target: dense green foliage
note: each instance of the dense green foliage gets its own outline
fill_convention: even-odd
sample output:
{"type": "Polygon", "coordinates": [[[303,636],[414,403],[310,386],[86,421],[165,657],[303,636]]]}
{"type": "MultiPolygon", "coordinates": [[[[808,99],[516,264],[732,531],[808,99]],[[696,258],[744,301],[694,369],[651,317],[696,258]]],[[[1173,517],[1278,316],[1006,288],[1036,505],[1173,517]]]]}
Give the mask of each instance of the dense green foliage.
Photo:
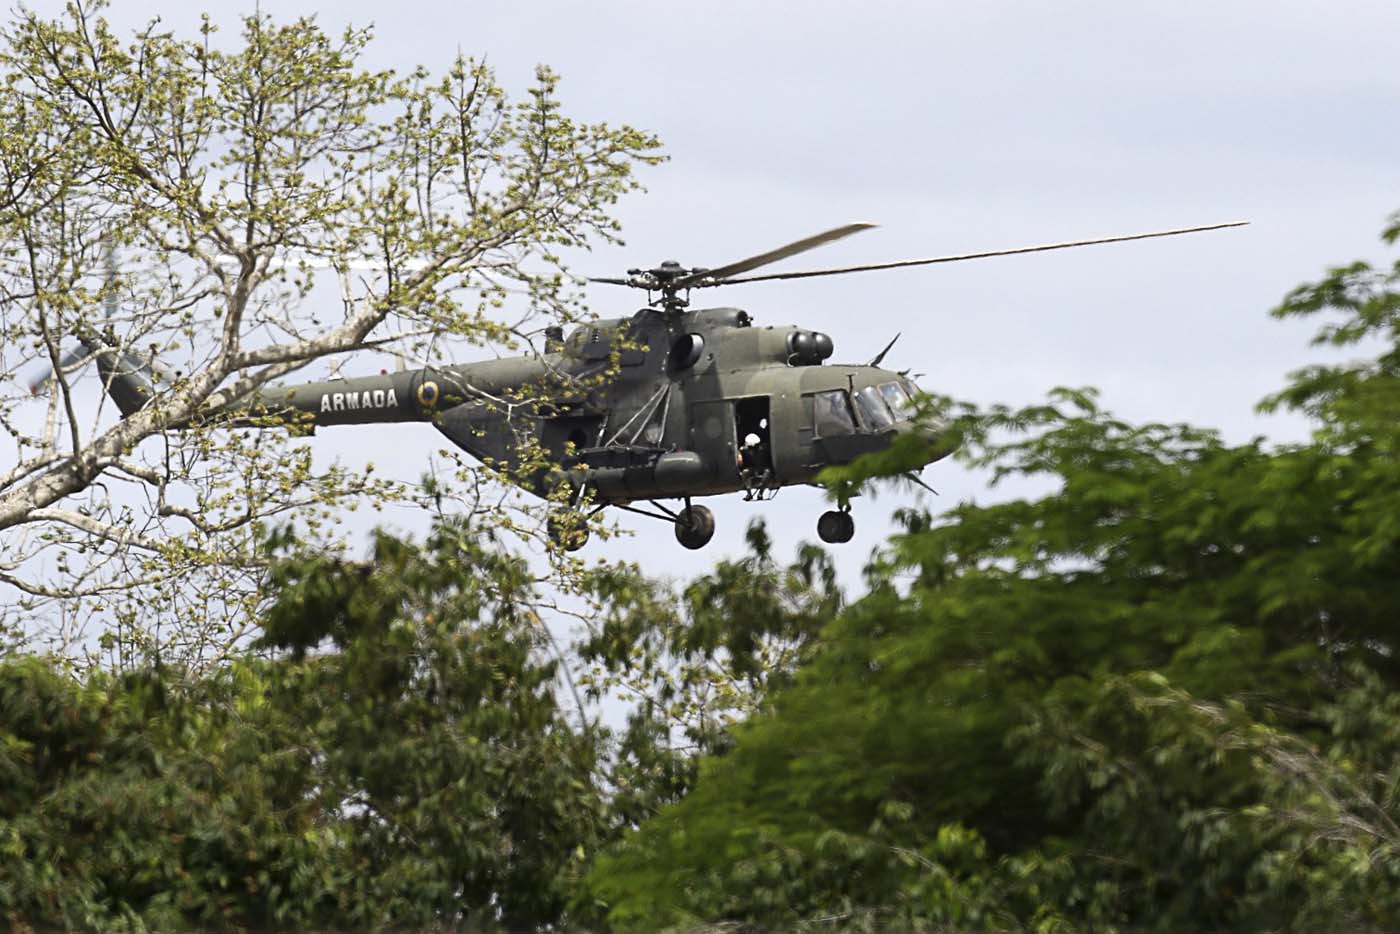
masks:
{"type": "Polygon", "coordinates": [[[282,597],[266,624],[266,642],[293,650],[275,661],[250,657],[191,683],[161,669],[123,678],[99,676],[80,686],[34,658],[0,665],[0,825],[0,916],[104,928],[122,919],[163,927],[218,924],[287,928],[459,922],[474,927],[530,928],[559,919],[581,863],[602,830],[605,804],[596,776],[600,740],[570,723],[576,712],[559,707],[553,663],[540,662],[538,622],[524,606],[530,583],[524,565],[448,524],[422,550],[381,536],[372,564],[360,566],[317,560],[287,562],[278,573],[282,597]]]}
{"type": "Polygon", "coordinates": [[[236,662],[197,676],[156,663],[125,675],[96,673],[78,682],[52,660],[15,654],[0,664],[0,919],[96,929],[212,927],[284,929],[443,925],[516,931],[571,923],[570,904],[596,912],[578,893],[585,864],[602,845],[687,791],[698,752],[722,749],[729,725],[752,709],[770,681],[793,667],[798,646],[835,607],[833,572],[819,551],[789,569],[777,566],[756,530],[756,554],[695,581],[683,599],[627,566],[601,565],[579,577],[598,596],[596,624],[579,651],[592,662],[591,691],[624,685],[645,697],[618,736],[598,724],[560,676],[556,647],[536,612],[543,599],[529,566],[491,533],[445,520],[421,546],[382,534],[368,563],[293,554],[277,561],[269,585],[278,594],[259,645],[236,662]]]}
{"type": "Polygon", "coordinates": [[[667,588],[624,567],[593,575],[592,582],[603,609],[576,651],[594,670],[585,681],[596,698],[607,692],[634,700],[619,742],[611,779],[615,825],[624,829],[650,816],[660,805],[680,799],[692,786],[701,754],[722,754],[731,746],[733,726],[750,716],[770,691],[786,686],[804,653],[842,603],[832,564],[821,549],[805,546],[792,566],[782,567],[772,558],[771,543],[761,522],[749,529],[750,555],[738,561],[721,561],[709,574],[694,580],[677,600],[667,588]]]}
{"type": "MultiPolygon", "coordinates": [[[[1400,482],[1400,275],[1353,264],[1294,292],[1278,315],[1329,314],[1319,339],[1371,356],[1307,369],[1264,405],[1297,408],[1316,421],[1307,444],[1228,443],[1207,429],[1117,422],[1086,392],[1057,391],[1046,405],[1018,411],[928,404],[961,439],[960,456],[997,476],[1037,477],[1054,485],[1051,495],[902,516],[903,528],[871,562],[864,597],[843,604],[828,556],[810,547],[784,566],[755,527],[749,557],[722,563],[678,591],[625,565],[579,569],[585,627],[571,655],[556,645],[537,614],[545,601],[526,561],[508,554],[489,531],[443,521],[422,546],[381,534],[368,563],[291,554],[277,561],[261,645],[223,668],[196,677],[162,666],[74,679],[48,660],[10,654],[0,666],[0,919],[81,928],[457,926],[472,929],[1196,930],[1391,930],[1400,925],[1400,482]],[[630,705],[618,731],[597,722],[602,698],[630,705]]],[[[898,448],[832,475],[838,495],[903,470],[916,458],[898,448]]]]}
{"type": "MultiPolygon", "coordinates": [[[[830,623],[794,684],[742,728],[729,754],[706,761],[693,791],[599,861],[590,883],[616,925],[630,929],[727,920],[764,928],[820,921],[857,927],[1220,928],[1394,929],[1400,922],[1400,674],[1395,628],[1400,612],[1400,302],[1389,278],[1357,264],[1290,295],[1278,315],[1340,311],[1321,340],[1382,347],[1375,360],[1305,370],[1270,404],[1302,408],[1318,421],[1312,442],[1280,448],[1227,444],[1212,432],[1181,426],[1123,424],[1099,409],[1091,393],[1058,392],[1047,406],[1016,412],[943,408],[963,438],[962,456],[996,474],[1050,477],[1053,495],[986,506],[963,505],[938,518],[914,513],[869,570],[870,593],[830,623]]],[[[837,475],[848,486],[904,469],[898,450],[837,475]]]]}

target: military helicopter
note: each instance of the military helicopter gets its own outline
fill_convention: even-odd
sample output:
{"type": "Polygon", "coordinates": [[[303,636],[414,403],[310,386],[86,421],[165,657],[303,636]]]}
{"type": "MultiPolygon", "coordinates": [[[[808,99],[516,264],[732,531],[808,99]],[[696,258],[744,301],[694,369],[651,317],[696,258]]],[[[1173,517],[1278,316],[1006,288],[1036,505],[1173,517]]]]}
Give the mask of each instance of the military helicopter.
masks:
{"type": "MultiPolygon", "coordinates": [[[[579,517],[610,507],[671,523],[682,547],[703,548],[715,534],[714,513],[693,499],[741,491],[749,499],[768,499],[785,486],[815,483],[822,468],[889,447],[900,434],[918,433],[926,438],[929,464],[951,453],[936,427],[911,420],[918,388],[905,374],[880,367],[893,342],[863,364],[828,364],[835,348],[830,336],[797,326],[758,326],[747,311],[736,307],[689,308],[692,290],[771,280],[796,279],[935,264],[1188,234],[1244,225],[1238,222],[1020,248],[798,272],[744,274],[875,226],[861,222],[842,226],[715,268],[687,268],[672,260],[616,278],[590,277],[592,282],[646,291],[647,303],[629,317],[585,322],[565,336],[560,326],[547,328],[544,353],[292,386],[268,386],[201,421],[235,427],[286,427],[309,432],[318,427],[412,421],[430,422],[453,443],[531,492],[563,504],[549,524],[555,542],[570,551],[584,546],[588,527],[579,517]]],[[[134,414],[156,396],[149,366],[91,334],[79,336],[84,348],[62,361],[65,369],[90,356],[123,417],[134,414]]],[[[847,543],[855,531],[848,504],[819,516],[817,534],[826,543],[847,543]]]]}

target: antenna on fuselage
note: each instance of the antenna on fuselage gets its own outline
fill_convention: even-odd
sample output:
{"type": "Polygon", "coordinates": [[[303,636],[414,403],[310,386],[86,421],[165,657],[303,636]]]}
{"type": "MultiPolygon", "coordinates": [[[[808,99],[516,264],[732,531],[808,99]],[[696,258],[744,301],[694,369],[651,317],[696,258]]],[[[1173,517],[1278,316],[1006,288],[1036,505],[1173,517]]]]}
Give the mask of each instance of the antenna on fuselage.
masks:
{"type": "Polygon", "coordinates": [[[878,367],[882,362],[885,357],[902,335],[902,332],[897,332],[894,338],[866,365],[870,367],[878,367]]]}

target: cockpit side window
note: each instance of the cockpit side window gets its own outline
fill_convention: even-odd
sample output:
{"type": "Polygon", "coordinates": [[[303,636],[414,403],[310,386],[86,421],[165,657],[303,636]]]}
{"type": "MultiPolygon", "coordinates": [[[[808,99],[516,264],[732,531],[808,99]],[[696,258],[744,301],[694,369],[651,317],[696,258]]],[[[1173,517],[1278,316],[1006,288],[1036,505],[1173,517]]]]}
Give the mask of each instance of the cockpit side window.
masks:
{"type": "Polygon", "coordinates": [[[900,420],[907,420],[913,415],[913,405],[912,400],[900,383],[892,381],[879,385],[881,394],[896,418],[900,420]]]}
{"type": "Polygon", "coordinates": [[[878,431],[891,427],[894,421],[894,417],[877,388],[870,386],[858,391],[855,397],[862,421],[866,429],[870,431],[878,431]]]}
{"type": "Polygon", "coordinates": [[[829,437],[855,434],[856,429],[855,422],[848,393],[844,390],[832,390],[813,394],[815,434],[819,437],[829,437]]]}

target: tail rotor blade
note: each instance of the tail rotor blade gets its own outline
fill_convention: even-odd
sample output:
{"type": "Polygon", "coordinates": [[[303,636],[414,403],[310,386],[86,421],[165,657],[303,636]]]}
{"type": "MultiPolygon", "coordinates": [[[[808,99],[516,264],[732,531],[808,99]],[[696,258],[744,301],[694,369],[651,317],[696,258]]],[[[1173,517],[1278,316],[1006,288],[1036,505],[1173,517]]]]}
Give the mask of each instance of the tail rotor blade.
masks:
{"type": "Polygon", "coordinates": [[[104,316],[109,319],[114,318],[118,309],[118,303],[116,291],[117,275],[118,273],[115,240],[109,235],[104,238],[104,284],[107,293],[104,302],[104,316]]]}
{"type": "MultiPolygon", "coordinates": [[[[91,353],[86,347],[69,351],[60,358],[58,365],[60,371],[67,371],[73,368],[90,357],[91,353]]],[[[31,380],[29,386],[32,394],[37,395],[44,389],[54,376],[53,366],[46,366],[40,375],[31,380]]]]}
{"type": "MultiPolygon", "coordinates": [[[[110,370],[119,377],[140,380],[145,386],[148,395],[151,378],[156,369],[151,364],[142,361],[131,354],[111,346],[92,332],[80,329],[78,333],[81,346],[63,354],[58,363],[58,371],[63,372],[71,371],[95,355],[100,355],[99,363],[101,367],[110,370]]],[[[117,252],[115,238],[109,234],[102,238],[104,276],[103,315],[108,320],[115,318],[119,309],[117,252]]],[[[46,366],[41,373],[29,383],[31,394],[37,395],[54,379],[54,367],[46,366]]]]}

